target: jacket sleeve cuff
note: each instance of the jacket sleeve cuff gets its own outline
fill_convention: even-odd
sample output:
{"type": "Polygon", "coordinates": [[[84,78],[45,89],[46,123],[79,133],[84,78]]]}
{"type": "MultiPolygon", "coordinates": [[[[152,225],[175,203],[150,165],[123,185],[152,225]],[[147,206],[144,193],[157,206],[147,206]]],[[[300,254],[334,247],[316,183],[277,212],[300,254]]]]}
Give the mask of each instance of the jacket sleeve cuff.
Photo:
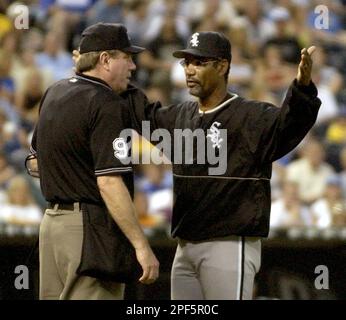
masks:
{"type": "Polygon", "coordinates": [[[318,93],[317,89],[315,85],[311,80],[310,83],[310,84],[306,86],[307,85],[302,85],[298,84],[298,82],[296,78],[293,82],[293,87],[297,88],[296,89],[304,94],[308,95],[312,97],[317,97],[318,93]]]}

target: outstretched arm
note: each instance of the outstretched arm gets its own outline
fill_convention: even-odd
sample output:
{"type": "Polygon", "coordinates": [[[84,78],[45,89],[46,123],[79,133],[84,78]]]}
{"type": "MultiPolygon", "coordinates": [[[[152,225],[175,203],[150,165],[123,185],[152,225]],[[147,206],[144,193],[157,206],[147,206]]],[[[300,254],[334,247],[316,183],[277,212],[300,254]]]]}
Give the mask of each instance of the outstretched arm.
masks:
{"type": "Polygon", "coordinates": [[[262,141],[257,144],[262,147],[258,151],[263,162],[272,162],[280,158],[289,152],[297,146],[315,123],[321,102],[317,96],[318,92],[316,87],[312,81],[311,76],[313,62],[311,56],[316,48],[313,45],[307,49],[305,47],[301,52],[301,60],[298,67],[296,78],[289,88],[284,101],[279,109],[271,107],[267,105],[259,115],[258,123],[262,123],[264,129],[262,137],[262,141]]]}

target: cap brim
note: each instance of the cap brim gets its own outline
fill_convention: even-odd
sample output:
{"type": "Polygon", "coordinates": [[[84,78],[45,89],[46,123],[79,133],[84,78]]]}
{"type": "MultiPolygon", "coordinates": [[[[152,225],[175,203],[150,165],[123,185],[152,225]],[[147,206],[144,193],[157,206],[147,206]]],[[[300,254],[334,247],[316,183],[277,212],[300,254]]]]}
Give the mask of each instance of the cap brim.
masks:
{"type": "Polygon", "coordinates": [[[122,51],[123,51],[127,53],[137,54],[142,52],[147,49],[145,49],[145,48],[137,46],[132,46],[128,47],[120,49],[122,51]]]}
{"type": "Polygon", "coordinates": [[[199,57],[205,57],[210,58],[213,56],[205,54],[204,54],[200,51],[196,49],[191,49],[192,48],[188,49],[180,50],[174,52],[173,55],[176,58],[183,58],[187,56],[187,55],[191,55],[199,57]]]}

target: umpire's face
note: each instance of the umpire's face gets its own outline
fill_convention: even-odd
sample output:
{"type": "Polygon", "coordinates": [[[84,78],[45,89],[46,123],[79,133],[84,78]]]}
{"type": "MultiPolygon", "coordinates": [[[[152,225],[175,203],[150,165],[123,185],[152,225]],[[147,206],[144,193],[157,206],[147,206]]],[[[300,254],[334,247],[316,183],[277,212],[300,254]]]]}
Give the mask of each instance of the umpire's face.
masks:
{"type": "Polygon", "coordinates": [[[133,71],[137,68],[132,59],[132,55],[121,51],[117,50],[117,54],[114,56],[110,56],[108,62],[109,81],[108,82],[114,91],[120,93],[125,90],[126,90],[128,85],[130,81],[132,71],[133,71]]]}
{"type": "Polygon", "coordinates": [[[224,76],[225,68],[228,69],[224,65],[226,60],[211,58],[199,57],[191,55],[186,55],[185,58],[181,63],[184,68],[186,79],[186,83],[190,94],[197,97],[202,99],[207,97],[211,95],[222,82],[224,82],[224,76]]]}

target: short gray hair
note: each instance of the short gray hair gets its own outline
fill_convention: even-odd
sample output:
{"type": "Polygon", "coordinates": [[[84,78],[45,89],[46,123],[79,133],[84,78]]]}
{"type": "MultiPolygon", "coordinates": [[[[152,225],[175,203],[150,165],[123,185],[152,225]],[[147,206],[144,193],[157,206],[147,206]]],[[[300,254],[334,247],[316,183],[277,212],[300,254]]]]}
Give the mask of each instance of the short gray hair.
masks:
{"type": "Polygon", "coordinates": [[[94,69],[99,61],[100,56],[102,52],[107,52],[111,57],[115,57],[117,55],[118,51],[119,50],[108,50],[104,51],[95,51],[81,54],[78,59],[76,63],[76,71],[80,73],[89,71],[94,69]]]}

